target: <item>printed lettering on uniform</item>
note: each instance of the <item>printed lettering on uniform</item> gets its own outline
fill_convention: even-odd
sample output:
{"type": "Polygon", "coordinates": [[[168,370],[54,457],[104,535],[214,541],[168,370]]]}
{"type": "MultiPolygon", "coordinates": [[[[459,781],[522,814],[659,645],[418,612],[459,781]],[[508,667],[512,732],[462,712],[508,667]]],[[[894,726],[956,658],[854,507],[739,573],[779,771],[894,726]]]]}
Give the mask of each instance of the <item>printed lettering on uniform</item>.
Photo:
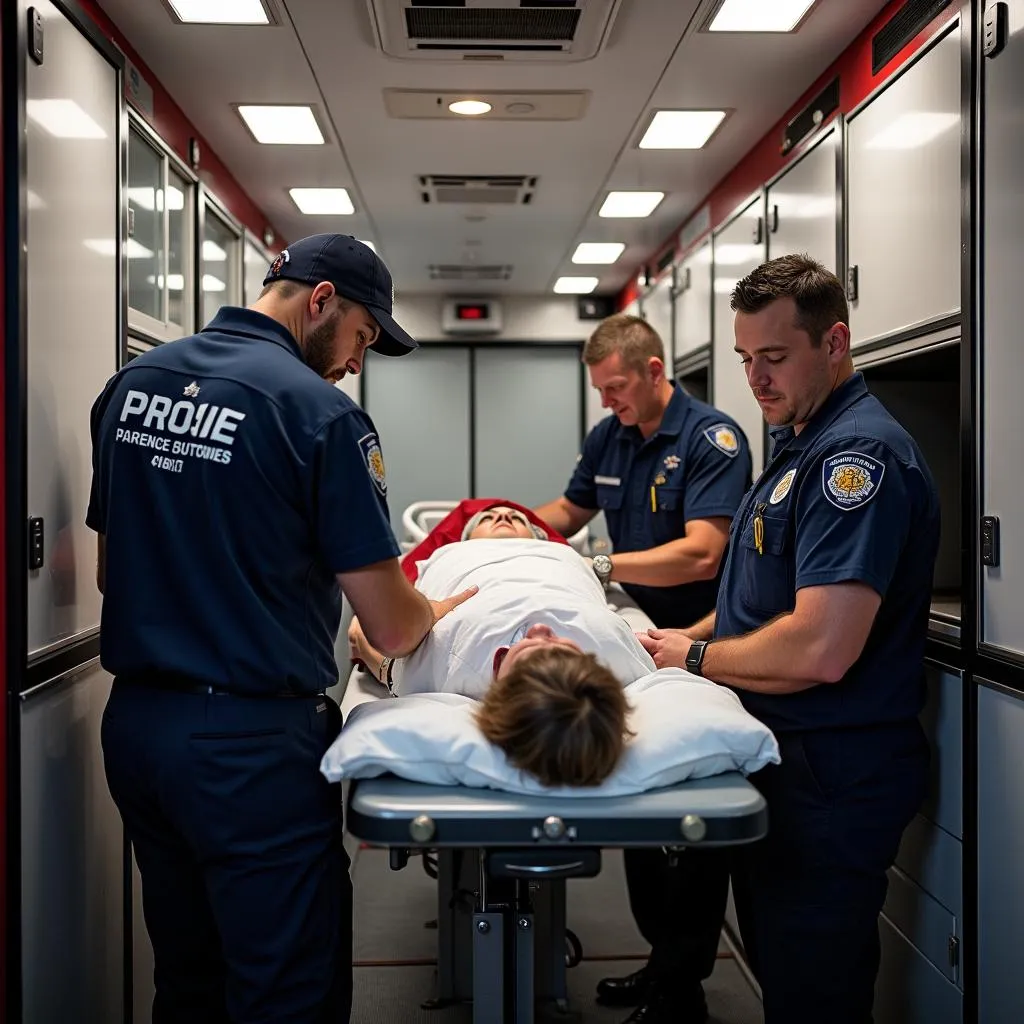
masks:
{"type": "Polygon", "coordinates": [[[846,451],[830,457],[823,464],[822,488],[826,498],[837,508],[846,511],[863,506],[879,492],[886,466],[876,459],[854,451],[846,451]]]}
{"type": "Polygon", "coordinates": [[[246,419],[246,413],[207,402],[197,405],[192,400],[201,388],[193,381],[183,392],[190,400],[174,400],[166,396],[132,389],[127,392],[119,418],[120,425],[115,432],[115,441],[166,453],[151,460],[151,465],[159,469],[180,473],[186,465],[182,458],[174,459],[168,456],[178,456],[223,464],[230,464],[239,425],[246,419]]]}
{"type": "Polygon", "coordinates": [[[733,427],[729,424],[721,423],[710,427],[703,432],[704,436],[712,446],[721,451],[729,457],[736,457],[740,447],[738,438],[733,427]]]}
{"type": "Polygon", "coordinates": [[[779,504],[789,492],[796,474],[796,469],[789,469],[776,485],[769,498],[769,503],[773,505],[779,504]]]}
{"type": "Polygon", "coordinates": [[[608,476],[596,475],[594,481],[596,485],[617,486],[621,486],[621,478],[608,476]]]}
{"type": "Polygon", "coordinates": [[[358,443],[363,454],[370,476],[381,495],[386,496],[387,488],[385,466],[381,447],[376,433],[371,432],[359,439],[358,443]]]}

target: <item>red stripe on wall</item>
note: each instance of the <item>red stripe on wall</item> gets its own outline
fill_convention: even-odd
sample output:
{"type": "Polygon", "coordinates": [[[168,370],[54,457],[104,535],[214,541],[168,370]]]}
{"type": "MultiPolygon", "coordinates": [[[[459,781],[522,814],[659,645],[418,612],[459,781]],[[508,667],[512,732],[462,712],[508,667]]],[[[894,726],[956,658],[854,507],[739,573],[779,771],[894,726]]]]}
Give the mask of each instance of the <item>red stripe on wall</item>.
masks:
{"type": "Polygon", "coordinates": [[[240,185],[166,90],[156,78],[125,37],[95,0],[78,0],[79,4],[101,31],[124,52],[152,88],[154,96],[152,117],[143,111],[137,111],[177,155],[189,165],[189,141],[195,137],[201,146],[201,161],[197,175],[230,213],[262,241],[266,227],[274,231],[275,239],[269,247],[273,250],[283,248],[286,242],[240,185]]]}
{"type": "MultiPolygon", "coordinates": [[[[808,88],[779,121],[714,188],[697,209],[709,204],[711,228],[716,228],[761,186],[781,171],[800,149],[782,157],[780,151],[784,128],[837,74],[840,79],[840,103],[838,112],[849,113],[922,47],[940,27],[953,19],[959,13],[959,3],[952,3],[916,36],[875,75],[872,71],[871,41],[873,37],[903,4],[905,0],[892,0],[830,67],[808,88]]],[[[678,234],[689,218],[644,262],[652,268],[669,249],[675,247],[678,234]]],[[[618,308],[622,309],[637,296],[639,291],[635,273],[618,298],[618,308]]]]}

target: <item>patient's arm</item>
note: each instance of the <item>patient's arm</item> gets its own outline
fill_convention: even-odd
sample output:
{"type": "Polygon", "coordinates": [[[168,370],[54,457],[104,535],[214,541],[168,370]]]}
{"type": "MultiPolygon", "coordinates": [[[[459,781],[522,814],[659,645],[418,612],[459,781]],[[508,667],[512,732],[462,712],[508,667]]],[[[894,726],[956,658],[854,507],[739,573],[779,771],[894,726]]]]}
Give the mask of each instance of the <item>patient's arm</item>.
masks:
{"type": "Polygon", "coordinates": [[[359,623],[358,617],[353,617],[348,632],[349,655],[353,663],[359,662],[374,676],[380,680],[384,656],[369,643],[359,623]]]}
{"type": "Polygon", "coordinates": [[[535,514],[549,524],[553,529],[564,537],[571,537],[594,518],[596,510],[585,509],[572,503],[563,496],[533,510],[535,514]]]}
{"type": "Polygon", "coordinates": [[[646,550],[613,554],[611,581],[650,586],[671,586],[715,578],[728,540],[730,520],[725,517],[687,521],[685,537],[646,550]]]}

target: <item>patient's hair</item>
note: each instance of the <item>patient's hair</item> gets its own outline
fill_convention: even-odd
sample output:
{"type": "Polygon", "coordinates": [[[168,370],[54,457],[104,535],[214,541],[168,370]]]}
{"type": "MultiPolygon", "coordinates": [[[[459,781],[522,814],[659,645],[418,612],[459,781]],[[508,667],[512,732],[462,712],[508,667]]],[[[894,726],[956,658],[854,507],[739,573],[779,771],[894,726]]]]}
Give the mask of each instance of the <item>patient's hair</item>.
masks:
{"type": "Polygon", "coordinates": [[[620,681],[592,655],[561,647],[545,647],[523,654],[502,677],[493,680],[475,717],[484,736],[504,751],[511,764],[535,776],[545,786],[598,787],[615,769],[630,733],[626,724],[628,704],[620,681]]]}

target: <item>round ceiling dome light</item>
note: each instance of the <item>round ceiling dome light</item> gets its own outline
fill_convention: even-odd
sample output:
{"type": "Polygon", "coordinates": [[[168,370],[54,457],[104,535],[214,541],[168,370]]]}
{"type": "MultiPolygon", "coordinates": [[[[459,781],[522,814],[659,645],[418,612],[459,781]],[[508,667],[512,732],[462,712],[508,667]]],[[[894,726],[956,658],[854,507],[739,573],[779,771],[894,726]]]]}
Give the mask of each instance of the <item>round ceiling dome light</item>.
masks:
{"type": "Polygon", "coordinates": [[[505,109],[507,113],[515,115],[529,114],[535,111],[535,105],[528,102],[517,101],[507,105],[505,109]]]}
{"type": "Polygon", "coordinates": [[[450,103],[448,109],[453,113],[465,116],[478,116],[487,113],[492,109],[491,104],[484,101],[476,100],[461,100],[450,103]]]}

